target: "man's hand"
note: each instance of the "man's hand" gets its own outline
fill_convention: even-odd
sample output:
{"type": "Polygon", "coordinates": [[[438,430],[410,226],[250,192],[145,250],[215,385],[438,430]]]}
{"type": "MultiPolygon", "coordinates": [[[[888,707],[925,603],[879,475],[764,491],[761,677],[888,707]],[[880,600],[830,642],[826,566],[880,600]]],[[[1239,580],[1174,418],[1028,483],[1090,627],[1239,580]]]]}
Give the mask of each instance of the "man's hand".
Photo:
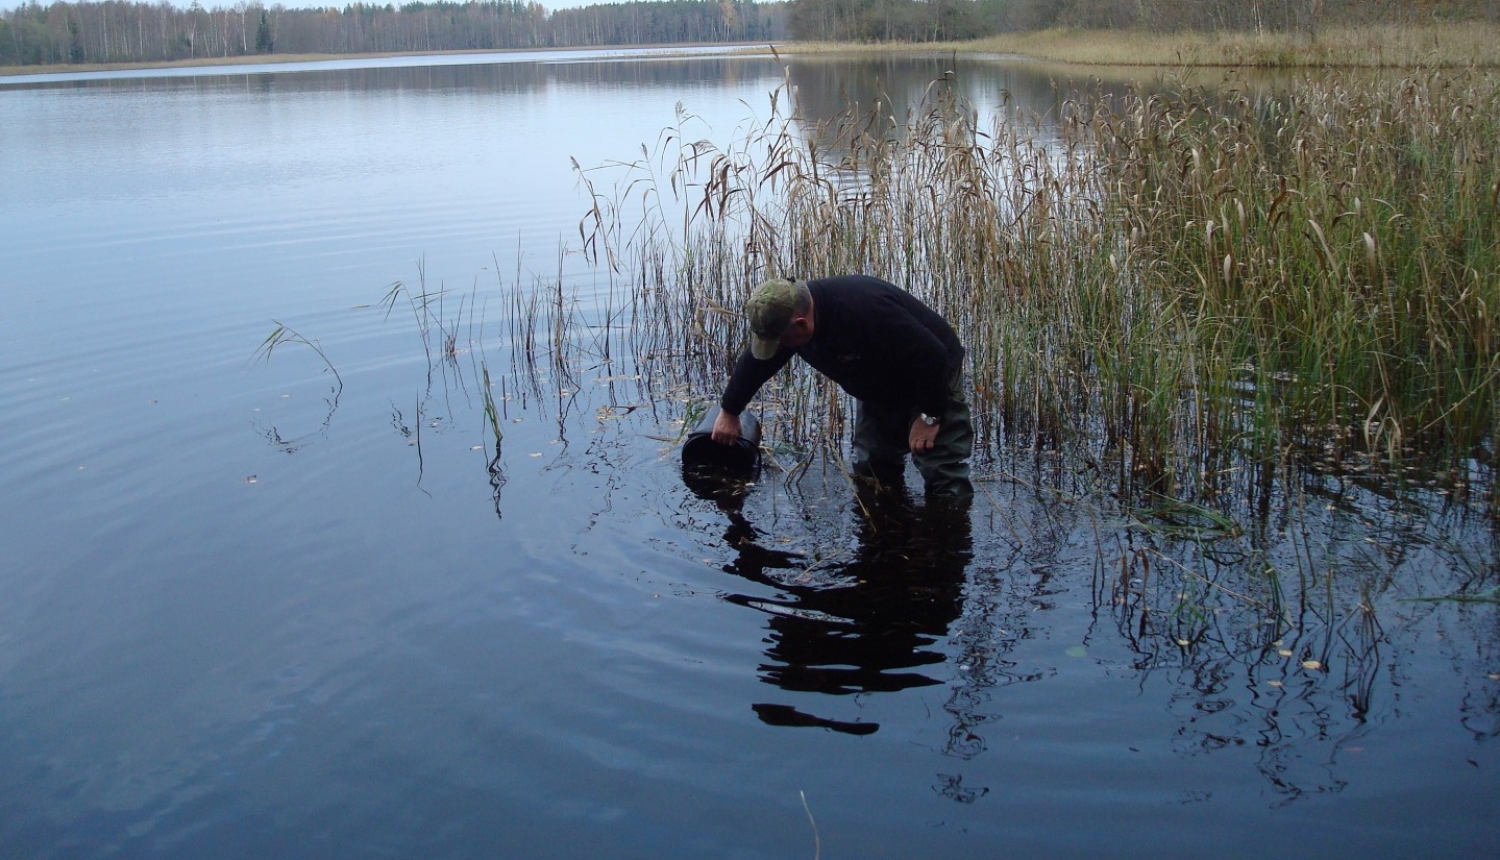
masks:
{"type": "Polygon", "coordinates": [[[733,415],[721,409],[717,416],[710,436],[715,442],[726,445],[734,445],[739,441],[741,433],[741,422],[738,415],[733,415]]]}
{"type": "Polygon", "coordinates": [[[909,447],[911,452],[915,454],[923,454],[932,450],[939,431],[939,424],[928,425],[919,417],[913,420],[909,435],[909,447]]]}

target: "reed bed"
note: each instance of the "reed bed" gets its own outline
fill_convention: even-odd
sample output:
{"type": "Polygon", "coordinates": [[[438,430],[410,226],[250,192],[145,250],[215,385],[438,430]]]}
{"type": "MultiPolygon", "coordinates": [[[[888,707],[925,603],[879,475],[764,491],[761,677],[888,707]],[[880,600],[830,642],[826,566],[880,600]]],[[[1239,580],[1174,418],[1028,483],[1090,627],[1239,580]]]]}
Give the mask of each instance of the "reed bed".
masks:
{"type": "Polygon", "coordinates": [[[944,45],[944,49],[1018,54],[1041,59],[1078,64],[1134,66],[1269,68],[1389,68],[1494,66],[1500,63],[1500,25],[1482,21],[1344,25],[1321,27],[1314,35],[1304,31],[1236,31],[1163,33],[1129,29],[1099,30],[1057,28],[1036,32],[1003,34],[963,43],[944,45]]]}
{"type": "MultiPolygon", "coordinates": [[[[921,107],[899,120],[876,104],[814,127],[799,122],[785,90],[772,95],[770,111],[726,147],[692,138],[685,120],[604,190],[599,175],[584,172],[597,203],[582,227],[587,248],[629,284],[636,354],[647,360],[669,358],[673,383],[713,399],[744,338],[736,308],[763,277],[869,272],[903,285],[953,320],[969,350],[969,376],[983,459],[1003,447],[1067,451],[1123,488],[1211,501],[1228,490],[1265,493],[1275,475],[1298,463],[1356,470],[1438,465],[1469,478],[1492,469],[1500,380],[1496,314],[1500,304],[1500,90],[1492,74],[1424,69],[1396,80],[1321,71],[1274,95],[1163,86],[1120,94],[1089,86],[1067,95],[1055,115],[980,117],[937,80],[921,107]]],[[[839,440],[846,407],[836,389],[802,368],[776,381],[763,395],[771,437],[799,444],[839,440]]]]}

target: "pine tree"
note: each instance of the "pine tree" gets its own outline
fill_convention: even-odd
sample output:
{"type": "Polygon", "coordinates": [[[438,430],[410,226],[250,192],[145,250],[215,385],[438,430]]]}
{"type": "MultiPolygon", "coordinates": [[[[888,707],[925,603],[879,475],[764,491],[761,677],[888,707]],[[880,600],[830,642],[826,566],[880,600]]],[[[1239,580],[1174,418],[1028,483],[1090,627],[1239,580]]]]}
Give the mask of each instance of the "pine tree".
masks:
{"type": "Polygon", "coordinates": [[[262,9],[256,39],[256,52],[265,54],[274,52],[274,42],[266,11],[262,9]]]}

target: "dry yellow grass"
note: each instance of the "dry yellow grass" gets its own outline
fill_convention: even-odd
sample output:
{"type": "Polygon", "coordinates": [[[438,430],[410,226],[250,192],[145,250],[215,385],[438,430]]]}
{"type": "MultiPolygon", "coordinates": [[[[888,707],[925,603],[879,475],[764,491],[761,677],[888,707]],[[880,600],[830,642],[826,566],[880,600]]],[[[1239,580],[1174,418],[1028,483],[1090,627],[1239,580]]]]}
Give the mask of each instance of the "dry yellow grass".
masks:
{"type": "Polygon", "coordinates": [[[830,43],[792,43],[781,50],[785,53],[872,51],[928,51],[1005,54],[1083,65],[1187,67],[1198,66],[1277,67],[1459,67],[1500,65],[1500,26],[1476,22],[1457,24],[1433,24],[1410,27],[1387,26],[1327,28],[1315,40],[1302,33],[1161,33],[1063,29],[1005,34],[968,42],[914,45],[910,44],[854,45],[830,43]]]}

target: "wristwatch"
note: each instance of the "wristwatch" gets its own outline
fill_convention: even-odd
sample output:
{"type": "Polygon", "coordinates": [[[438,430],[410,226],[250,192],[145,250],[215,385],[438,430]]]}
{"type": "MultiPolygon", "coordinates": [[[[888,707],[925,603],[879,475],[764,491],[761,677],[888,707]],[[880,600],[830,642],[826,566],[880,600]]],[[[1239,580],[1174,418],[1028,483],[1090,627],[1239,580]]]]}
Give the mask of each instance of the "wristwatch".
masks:
{"type": "Polygon", "coordinates": [[[936,426],[939,422],[939,418],[928,415],[924,413],[920,413],[918,417],[921,422],[927,426],[936,426]]]}

